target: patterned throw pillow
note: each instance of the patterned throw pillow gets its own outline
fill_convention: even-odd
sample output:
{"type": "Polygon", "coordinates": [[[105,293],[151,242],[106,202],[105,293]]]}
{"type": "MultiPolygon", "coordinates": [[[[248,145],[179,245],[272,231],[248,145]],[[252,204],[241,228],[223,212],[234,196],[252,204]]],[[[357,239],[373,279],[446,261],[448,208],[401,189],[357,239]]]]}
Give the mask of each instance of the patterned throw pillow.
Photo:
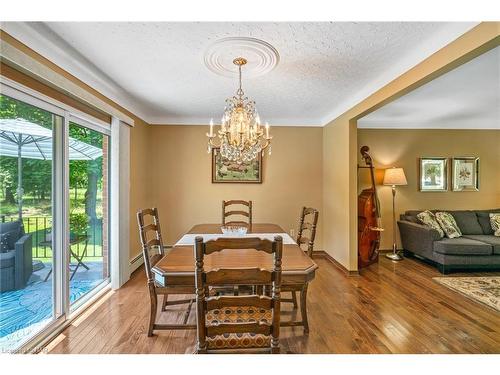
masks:
{"type": "Polygon", "coordinates": [[[461,237],[462,234],[454,218],[450,213],[446,212],[437,212],[435,215],[437,221],[445,233],[448,238],[454,238],[461,237]]]}
{"type": "Polygon", "coordinates": [[[10,239],[10,232],[6,232],[8,233],[2,233],[0,236],[0,252],[3,253],[4,253],[10,250],[11,249],[9,245],[10,239]]]}
{"type": "Polygon", "coordinates": [[[428,226],[436,230],[439,234],[441,238],[444,236],[444,232],[439,224],[436,220],[435,215],[431,212],[427,210],[418,214],[417,213],[417,217],[423,224],[428,226]]]}
{"type": "Polygon", "coordinates": [[[490,213],[489,216],[490,216],[490,220],[491,226],[494,231],[494,235],[500,237],[500,213],[490,213]]]}

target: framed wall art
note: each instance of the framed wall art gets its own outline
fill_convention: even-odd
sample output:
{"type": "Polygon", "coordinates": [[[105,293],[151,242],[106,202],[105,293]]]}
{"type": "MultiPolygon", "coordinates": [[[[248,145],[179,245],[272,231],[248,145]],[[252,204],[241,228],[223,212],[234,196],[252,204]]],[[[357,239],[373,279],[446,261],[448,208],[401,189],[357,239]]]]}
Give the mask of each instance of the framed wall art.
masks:
{"type": "Polygon", "coordinates": [[[452,178],[453,182],[452,189],[454,191],[479,191],[479,157],[454,157],[452,160],[452,178]]]}
{"type": "Polygon", "coordinates": [[[212,183],[262,183],[262,155],[260,152],[256,159],[247,164],[240,164],[223,159],[218,148],[212,148],[212,183]]]}
{"type": "Polygon", "coordinates": [[[448,190],[448,184],[447,180],[448,174],[448,167],[447,158],[441,157],[420,157],[419,190],[422,192],[443,192],[448,190]]]}

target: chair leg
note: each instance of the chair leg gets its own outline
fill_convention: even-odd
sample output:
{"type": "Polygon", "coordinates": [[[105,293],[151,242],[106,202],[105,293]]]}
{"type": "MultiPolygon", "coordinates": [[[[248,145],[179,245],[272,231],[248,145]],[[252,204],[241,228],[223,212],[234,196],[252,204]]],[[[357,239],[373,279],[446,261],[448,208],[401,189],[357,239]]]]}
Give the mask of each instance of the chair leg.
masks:
{"type": "Polygon", "coordinates": [[[291,291],[292,302],[295,309],[296,309],[298,305],[297,302],[297,296],[296,291],[291,291]]]}
{"type": "Polygon", "coordinates": [[[162,305],[161,312],[166,311],[166,309],[168,301],[168,294],[166,294],[163,296],[162,305]]]}
{"type": "Polygon", "coordinates": [[[147,336],[149,337],[153,336],[153,331],[156,319],[157,309],[157,297],[155,292],[154,291],[150,291],[150,308],[151,306],[150,314],[148,332],[147,336]]]}

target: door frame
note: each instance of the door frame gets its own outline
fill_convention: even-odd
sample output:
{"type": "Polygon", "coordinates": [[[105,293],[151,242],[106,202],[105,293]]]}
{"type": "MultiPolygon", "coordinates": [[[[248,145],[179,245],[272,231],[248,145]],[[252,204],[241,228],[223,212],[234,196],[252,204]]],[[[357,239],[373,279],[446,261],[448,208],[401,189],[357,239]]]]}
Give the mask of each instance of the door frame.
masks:
{"type": "Polygon", "coordinates": [[[101,120],[93,118],[78,110],[0,75],[0,94],[8,96],[60,116],[63,120],[55,123],[53,131],[52,202],[53,228],[55,237],[52,264],[53,270],[53,320],[43,329],[19,347],[14,349],[15,352],[36,352],[41,349],[40,345],[49,341],[70,324],[77,317],[112,288],[117,289],[129,279],[128,248],[128,232],[120,222],[122,220],[113,220],[112,217],[127,216],[126,225],[128,225],[128,204],[128,189],[120,188],[119,180],[113,181],[121,176],[128,176],[129,162],[120,162],[120,155],[129,155],[125,147],[113,147],[115,143],[118,144],[124,133],[129,133],[128,125],[124,124],[126,131],[120,129],[122,124],[119,120],[113,117],[112,121],[120,126],[113,131],[112,126],[101,120]],[[108,238],[110,273],[109,278],[92,290],[81,304],[77,305],[74,311],[70,311],[69,294],[69,267],[70,257],[68,251],[60,251],[69,247],[69,155],[68,142],[70,121],[99,132],[109,137],[108,178],[110,185],[108,189],[108,211],[109,215],[108,238]],[[121,241],[126,252],[114,243],[117,239],[121,241]],[[117,198],[112,195],[115,190],[120,193],[117,198]],[[120,173],[120,168],[128,168],[120,173]],[[123,211],[127,215],[119,215],[123,211]]]}

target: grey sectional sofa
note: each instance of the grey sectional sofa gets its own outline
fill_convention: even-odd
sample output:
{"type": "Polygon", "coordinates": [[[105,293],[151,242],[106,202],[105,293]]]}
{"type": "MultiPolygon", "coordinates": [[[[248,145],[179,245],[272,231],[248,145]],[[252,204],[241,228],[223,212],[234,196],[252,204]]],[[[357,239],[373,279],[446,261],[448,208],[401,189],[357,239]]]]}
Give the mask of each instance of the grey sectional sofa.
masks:
{"type": "Polygon", "coordinates": [[[500,209],[480,210],[475,211],[467,210],[458,211],[440,210],[430,210],[433,212],[446,211],[452,214],[463,235],[462,237],[450,239],[445,237],[441,239],[438,232],[425,225],[421,224],[416,215],[424,210],[410,210],[401,215],[398,223],[405,255],[418,257],[431,262],[444,274],[452,271],[465,270],[500,270],[500,237],[493,236],[493,230],[490,224],[489,213],[499,213],[500,209]]]}

